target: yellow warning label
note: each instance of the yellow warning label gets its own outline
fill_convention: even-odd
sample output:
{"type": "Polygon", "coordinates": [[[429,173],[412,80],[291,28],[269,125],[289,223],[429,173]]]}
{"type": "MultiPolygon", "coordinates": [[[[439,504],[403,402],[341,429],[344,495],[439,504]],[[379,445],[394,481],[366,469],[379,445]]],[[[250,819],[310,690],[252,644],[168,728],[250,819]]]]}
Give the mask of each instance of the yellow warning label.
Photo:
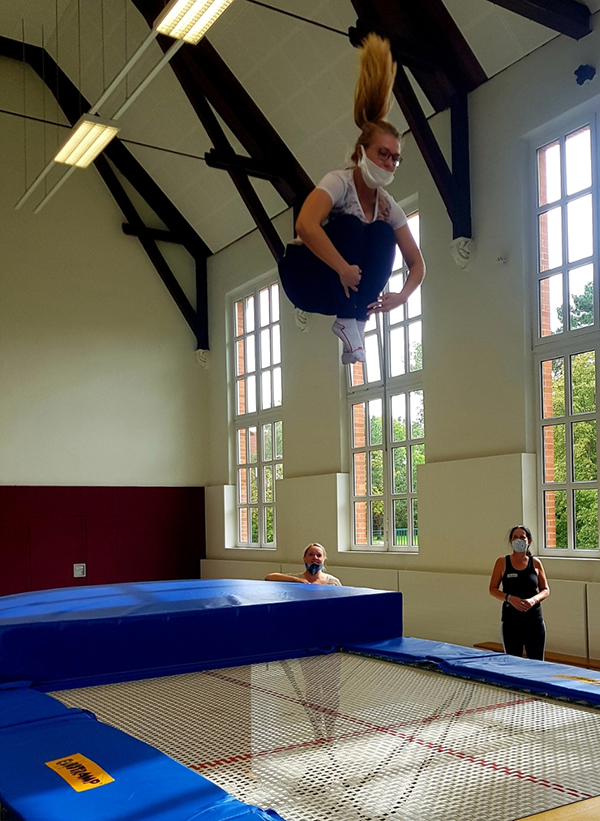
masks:
{"type": "Polygon", "coordinates": [[[600,687],[600,679],[588,678],[585,677],[571,676],[564,674],[558,674],[554,676],[554,677],[567,679],[595,685],[600,687]]]}
{"type": "Polygon", "coordinates": [[[75,790],[79,792],[102,786],[114,781],[112,777],[91,760],[77,753],[67,757],[45,762],[46,766],[58,773],[75,790]]]}

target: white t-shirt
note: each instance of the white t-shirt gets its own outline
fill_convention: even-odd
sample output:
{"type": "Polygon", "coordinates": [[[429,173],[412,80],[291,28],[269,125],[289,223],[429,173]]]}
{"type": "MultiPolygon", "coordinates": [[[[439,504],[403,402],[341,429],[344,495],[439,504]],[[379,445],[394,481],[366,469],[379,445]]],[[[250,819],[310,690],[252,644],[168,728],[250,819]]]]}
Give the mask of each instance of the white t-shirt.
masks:
{"type": "MultiPolygon", "coordinates": [[[[358,217],[363,223],[368,223],[359,200],[354,183],[353,169],[330,171],[318,183],[317,188],[324,190],[330,195],[333,203],[330,215],[348,214],[358,217]]],[[[402,209],[384,188],[378,187],[373,221],[380,219],[390,224],[394,230],[407,224],[407,218],[402,209]]]]}
{"type": "MultiPolygon", "coordinates": [[[[340,581],[332,575],[322,572],[322,576],[325,579],[324,584],[329,585],[338,586],[342,586],[340,581]]],[[[304,578],[304,573],[297,574],[292,574],[298,578],[304,578]]]]}

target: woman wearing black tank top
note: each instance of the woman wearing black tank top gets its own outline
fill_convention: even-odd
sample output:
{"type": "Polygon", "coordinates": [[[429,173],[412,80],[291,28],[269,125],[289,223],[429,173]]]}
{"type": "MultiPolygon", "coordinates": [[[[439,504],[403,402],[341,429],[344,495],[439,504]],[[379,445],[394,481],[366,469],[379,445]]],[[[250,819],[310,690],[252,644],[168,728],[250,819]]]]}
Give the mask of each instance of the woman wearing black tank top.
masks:
{"type": "Polygon", "coordinates": [[[550,593],[544,569],[539,559],[531,554],[529,547],[532,541],[531,531],[523,526],[516,526],[511,529],[508,539],[513,554],[497,558],[490,582],[489,592],[492,596],[503,601],[502,614],[502,634],[505,653],[522,657],[525,648],[527,658],[543,660],[546,632],[540,604],[550,593]]]}

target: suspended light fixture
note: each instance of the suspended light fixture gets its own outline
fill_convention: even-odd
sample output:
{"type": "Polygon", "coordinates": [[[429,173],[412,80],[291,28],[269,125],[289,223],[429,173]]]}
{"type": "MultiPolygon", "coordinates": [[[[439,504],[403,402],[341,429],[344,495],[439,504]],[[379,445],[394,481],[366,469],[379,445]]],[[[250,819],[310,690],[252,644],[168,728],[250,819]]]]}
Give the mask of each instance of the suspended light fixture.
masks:
{"type": "Polygon", "coordinates": [[[58,153],[39,174],[16,204],[14,209],[19,210],[58,162],[72,166],[46,195],[33,211],[37,214],[66,181],[76,167],[86,167],[95,159],[117,134],[119,129],[115,122],[126,110],[186,41],[195,45],[233,0],[172,0],[155,22],[150,33],[104,91],[99,99],[74,127],[68,140],[58,153]],[[101,120],[96,114],[156,38],[160,32],[177,40],[153,69],[113,115],[113,120],[101,120]]]}
{"type": "Polygon", "coordinates": [[[54,162],[85,168],[99,155],[119,131],[118,125],[113,121],[101,119],[95,115],[84,114],[73,128],[66,142],[54,157],[54,162]]]}
{"type": "Polygon", "coordinates": [[[194,44],[198,43],[210,27],[234,0],[173,0],[156,21],[154,27],[158,32],[179,40],[194,44]]]}

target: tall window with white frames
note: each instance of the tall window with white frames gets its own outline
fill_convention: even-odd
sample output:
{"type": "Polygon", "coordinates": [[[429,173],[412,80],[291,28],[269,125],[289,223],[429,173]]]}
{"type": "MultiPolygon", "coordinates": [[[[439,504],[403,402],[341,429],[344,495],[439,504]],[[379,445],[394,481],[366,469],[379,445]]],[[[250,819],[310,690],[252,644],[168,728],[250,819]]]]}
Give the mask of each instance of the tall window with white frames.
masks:
{"type": "Polygon", "coordinates": [[[281,417],[282,391],[281,348],[279,306],[279,285],[274,283],[247,294],[233,303],[233,360],[235,372],[235,412],[234,437],[237,501],[237,542],[239,547],[270,548],[276,545],[276,480],[283,478],[283,425],[281,417]]]}
{"type": "MultiPolygon", "coordinates": [[[[366,363],[348,366],[348,389],[351,460],[353,550],[414,551],[418,549],[418,522],[417,467],[425,462],[421,288],[419,287],[404,305],[389,313],[372,316],[365,329],[366,363]]],[[[387,287],[394,292],[400,291],[408,274],[407,266],[397,250],[394,270],[387,287]]],[[[408,219],[410,230],[419,245],[419,214],[414,212],[408,219]]]]}
{"type": "Polygon", "coordinates": [[[536,324],[534,346],[538,391],[540,539],[542,551],[549,555],[572,556],[599,556],[597,434],[598,420],[596,363],[599,345],[597,259],[598,207],[595,161],[596,127],[592,121],[560,135],[536,150],[537,181],[536,214],[537,223],[536,324]]]}

